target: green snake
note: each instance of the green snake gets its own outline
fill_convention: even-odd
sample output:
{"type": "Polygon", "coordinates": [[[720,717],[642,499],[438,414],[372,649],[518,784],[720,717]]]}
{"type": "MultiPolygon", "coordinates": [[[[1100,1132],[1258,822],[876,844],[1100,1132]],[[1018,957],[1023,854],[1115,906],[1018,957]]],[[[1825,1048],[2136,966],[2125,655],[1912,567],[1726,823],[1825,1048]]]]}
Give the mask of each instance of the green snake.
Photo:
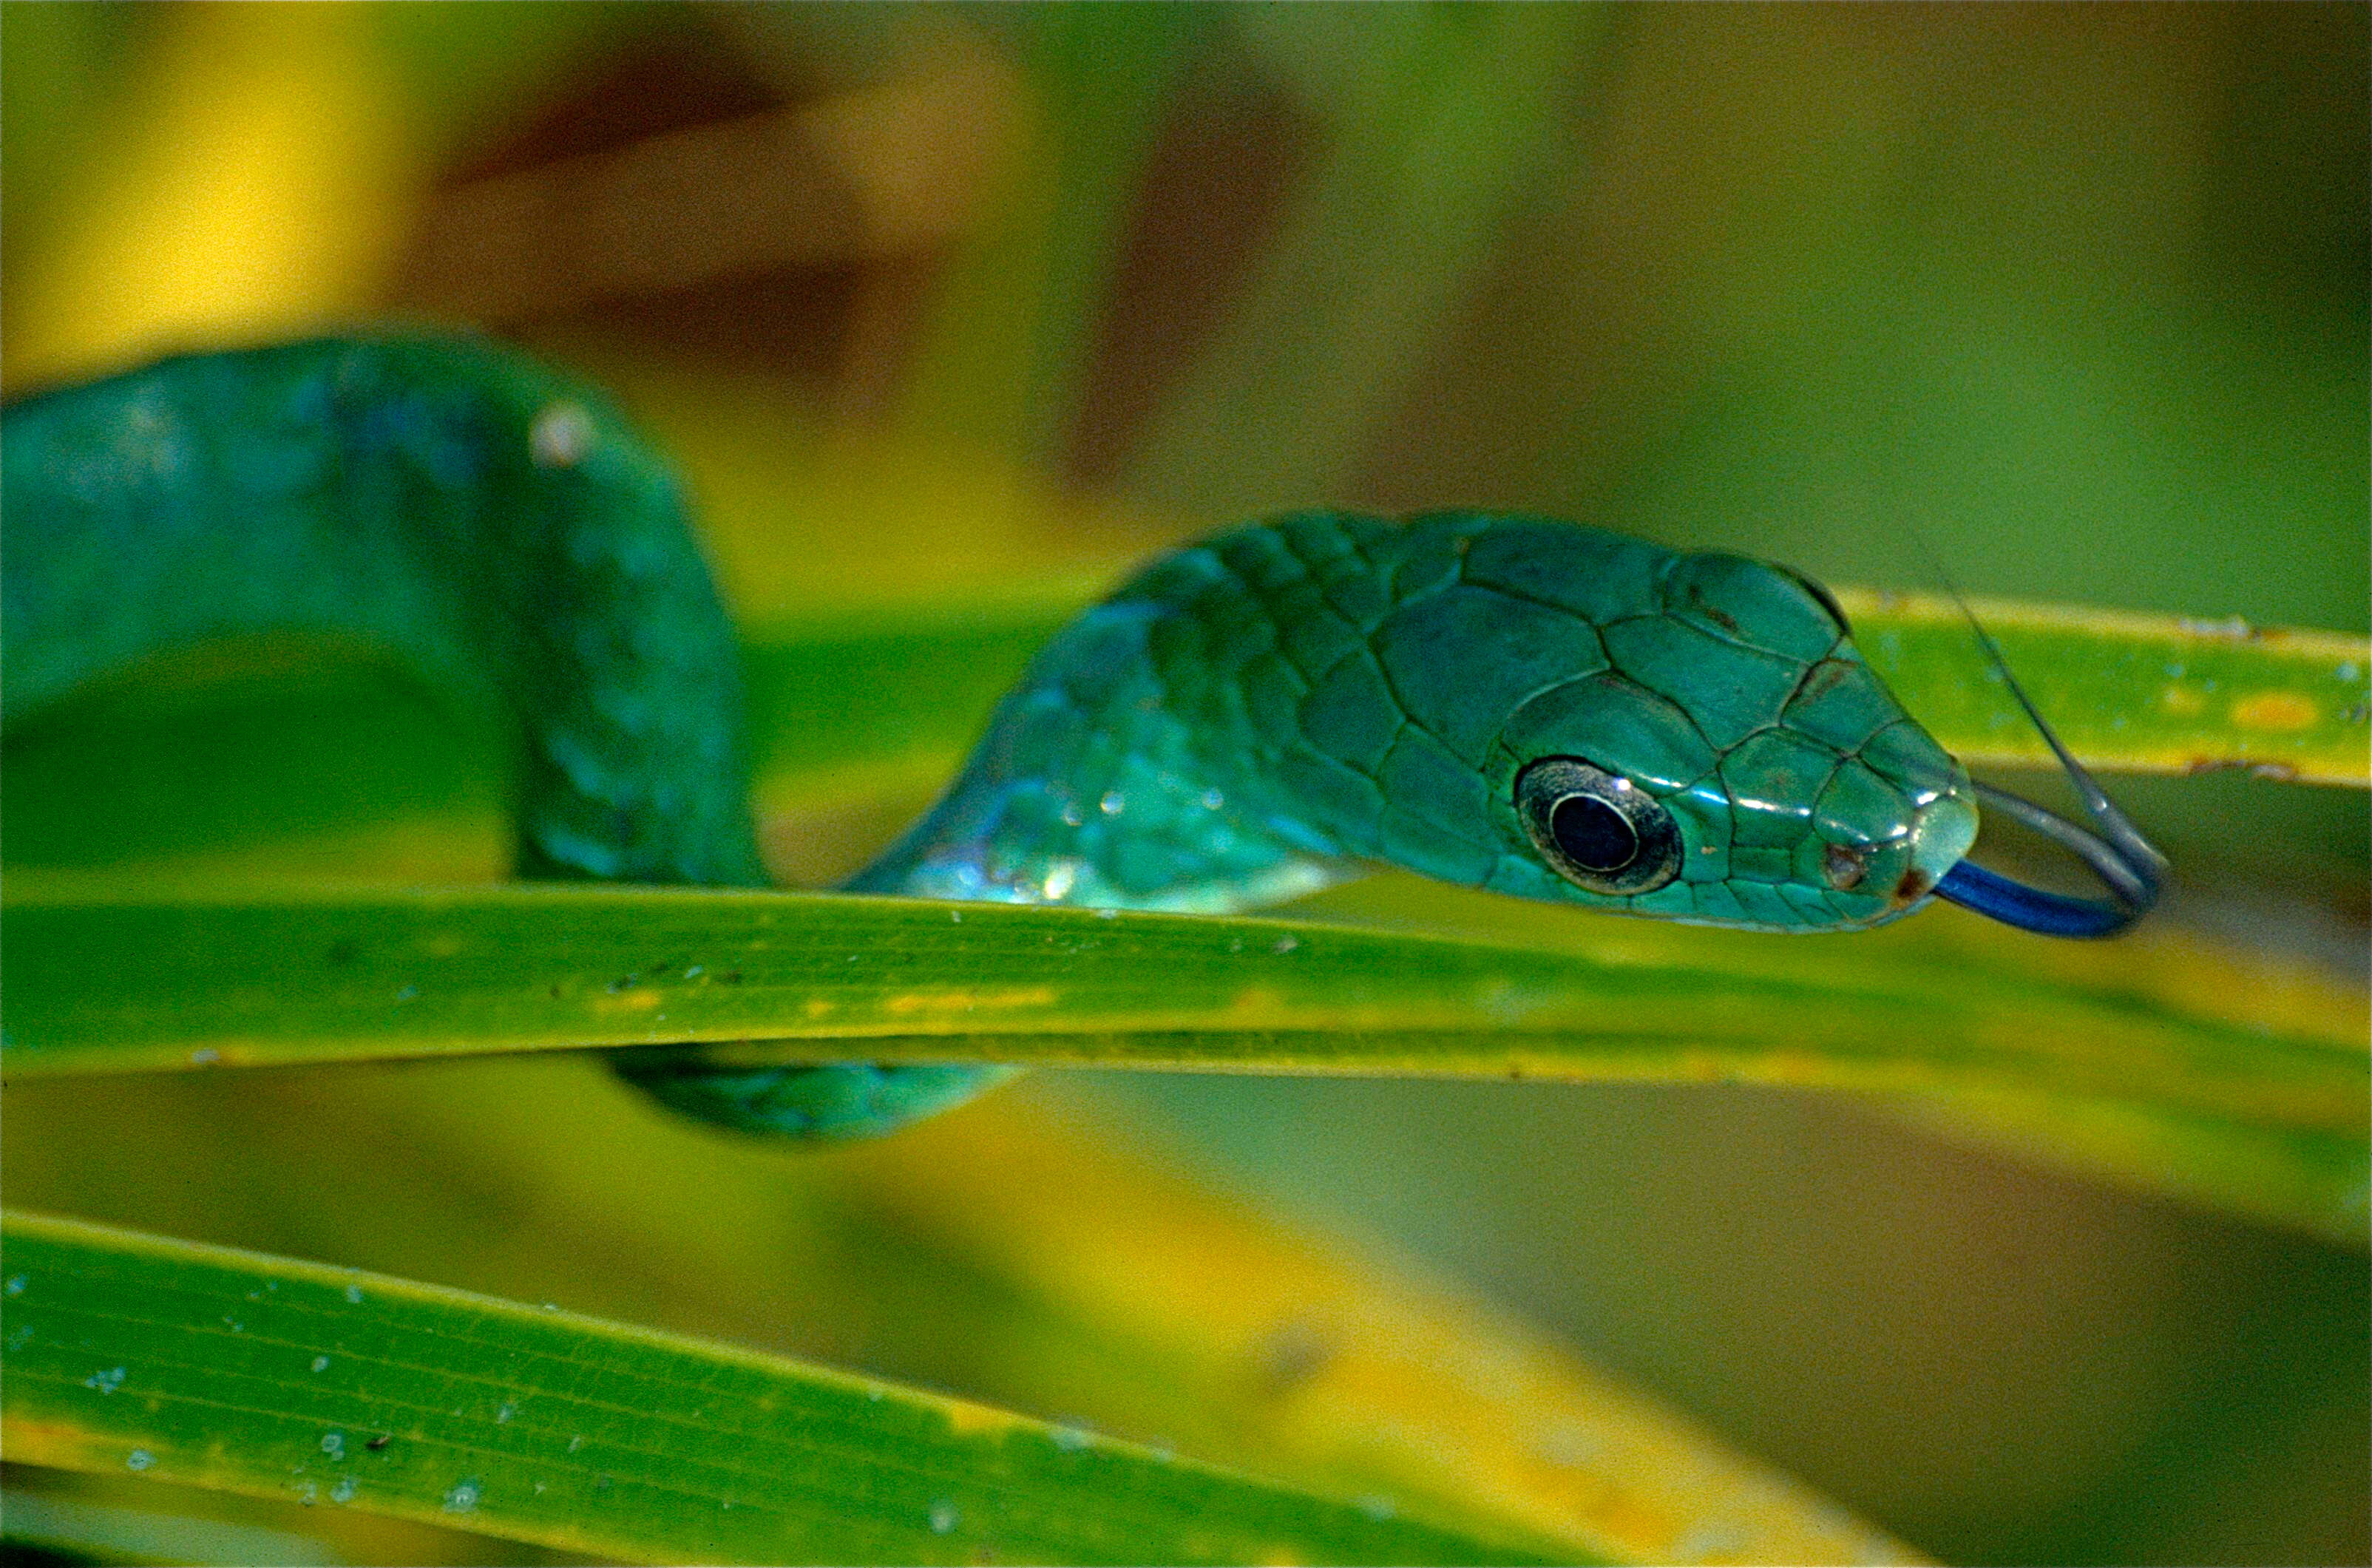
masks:
{"type": "MultiPolygon", "coordinates": [[[[1572,522],[1469,510],[1398,520],[1313,510],[1244,526],[1158,559],[1053,637],[999,705],[964,769],[924,819],[844,887],[863,893],[1217,913],[1252,909],[1386,865],[1536,900],[1766,931],[1852,931],[1899,918],[1939,893],[2032,930],[2105,935],[2148,907],[2161,863],[2063,750],[2103,837],[1978,784],[1902,709],[1859,654],[1833,598],[1799,574],[1727,553],[1682,553],[1572,522]],[[1970,864],[1981,796],[2085,855],[2112,897],[2084,900],[2022,887],[1970,864]]],[[[669,470],[602,395],[516,353],[476,341],[397,335],[195,355],[17,402],[3,421],[5,717],[11,724],[93,679],[209,640],[300,632],[366,641],[498,701],[517,726],[517,869],[521,877],[762,886],[750,803],[738,650],[669,470]]],[[[618,1060],[620,1072],[677,1109],[737,1128],[812,1137],[877,1133],[970,1098],[1010,1068],[841,1063],[735,1071],[680,1053],[618,1060]]]]}

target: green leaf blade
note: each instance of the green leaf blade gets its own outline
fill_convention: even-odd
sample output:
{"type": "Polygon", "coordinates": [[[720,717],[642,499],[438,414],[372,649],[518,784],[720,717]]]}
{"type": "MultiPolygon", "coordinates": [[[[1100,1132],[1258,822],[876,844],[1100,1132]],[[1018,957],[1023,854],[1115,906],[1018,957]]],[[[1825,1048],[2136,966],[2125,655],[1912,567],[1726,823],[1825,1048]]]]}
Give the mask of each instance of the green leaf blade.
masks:
{"type": "Polygon", "coordinates": [[[726,1061],[986,1061],[1181,1070],[1765,1083],[1861,1090],[2014,1095],[2137,1109],[2058,1120],[2070,1148],[2158,1190],[2211,1196],[2345,1238],[2362,1231],[2371,1061],[2356,1028],[2360,999],[2306,981],[2291,995],[2237,967],[2203,993],[2198,977],[2217,955],[2168,935],[2039,964],[2033,943],[1949,912],[1844,941],[1788,943],[1640,922],[1531,920],[1563,942],[1522,943],[1308,923],[729,890],[494,886],[432,891],[224,889],[175,897],[77,878],[17,878],[7,912],[8,1037],[0,1063],[13,1077],[599,1048],[708,1046],[726,1061]]]}
{"type": "Polygon", "coordinates": [[[381,1513],[629,1561],[968,1562],[981,1555],[1040,1562],[1527,1561],[1523,1551],[1389,1517],[994,1411],[762,1354],[431,1286],[40,1216],[10,1215],[6,1227],[9,1367],[5,1407],[11,1458],[381,1513]]]}
{"type": "MultiPolygon", "coordinates": [[[[2188,774],[2225,768],[2250,768],[2270,778],[2364,787],[2372,775],[2372,642],[2341,633],[2069,607],[1980,600],[1969,605],[2064,741],[2087,763],[2124,772],[2188,774]]],[[[2056,767],[2052,757],[1977,645],[1961,607],[1948,598],[1846,589],[1838,596],[1855,624],[1857,646],[1921,722],[1955,755],[1969,762],[2056,767]]]]}
{"type": "Polygon", "coordinates": [[[6,947],[12,979],[8,1071],[37,1074],[692,1042],[831,1041],[886,1060],[1007,1060],[1105,1065],[1599,1077],[1748,1077],[1867,1088],[1994,1083],[2244,1111],[2302,1125],[2353,1128],[2363,1120],[2364,1052],[2307,1035],[2267,1035],[2169,1008],[2135,1009],[2110,988],[1995,973],[1980,993],[1951,964],[1815,965],[1797,974],[1710,963],[1682,952],[1597,954],[1303,923],[785,893],[637,888],[489,887],[422,891],[222,889],[181,897],[27,894],[11,901],[6,947]]]}

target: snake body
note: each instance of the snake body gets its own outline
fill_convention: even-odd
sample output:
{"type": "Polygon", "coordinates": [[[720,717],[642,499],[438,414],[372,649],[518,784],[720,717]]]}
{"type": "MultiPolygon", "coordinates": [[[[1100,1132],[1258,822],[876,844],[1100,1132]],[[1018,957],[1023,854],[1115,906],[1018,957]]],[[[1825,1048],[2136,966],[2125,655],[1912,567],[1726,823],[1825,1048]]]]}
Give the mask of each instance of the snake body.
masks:
{"type": "MultiPolygon", "coordinates": [[[[1460,511],[1405,520],[1312,511],[1257,522],[1161,558],[1055,636],[1001,704],[962,772],[916,827],[845,886],[865,893],[1209,912],[1248,910],[1387,864],[1460,885],[1635,914],[1787,932],[1865,928],[1917,908],[1970,848],[1978,822],[1968,777],[1885,691],[1828,595],[1794,573],[1732,555],[1680,553],[1572,522],[1460,511]]],[[[736,639],[688,526],[680,484],[602,395],[511,352],[471,341],[392,336],[191,356],[15,404],[5,418],[5,714],[12,722],[83,684],[167,651],[220,638],[311,633],[388,647],[437,679],[490,690],[516,719],[521,759],[516,812],[521,877],[750,886],[764,883],[750,816],[736,639]]],[[[624,1074],[674,1107],[727,1125],[807,1136],[875,1133],[970,1097],[1007,1069],[851,1063],[729,1072],[685,1054],[621,1063],[624,1074]]]]}

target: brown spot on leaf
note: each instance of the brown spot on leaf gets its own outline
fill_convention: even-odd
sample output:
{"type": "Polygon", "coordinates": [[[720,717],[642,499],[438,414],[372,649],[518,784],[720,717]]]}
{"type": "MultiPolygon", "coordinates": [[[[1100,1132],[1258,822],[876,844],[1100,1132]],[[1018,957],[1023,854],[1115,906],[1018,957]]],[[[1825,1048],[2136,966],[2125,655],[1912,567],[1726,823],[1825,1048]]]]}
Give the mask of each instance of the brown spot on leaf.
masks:
{"type": "Polygon", "coordinates": [[[1333,1347],[1317,1325],[1297,1318],[1282,1324],[1267,1337],[1258,1351],[1258,1374],[1264,1391],[1273,1398],[1288,1392],[1318,1374],[1333,1356],[1333,1347]]]}

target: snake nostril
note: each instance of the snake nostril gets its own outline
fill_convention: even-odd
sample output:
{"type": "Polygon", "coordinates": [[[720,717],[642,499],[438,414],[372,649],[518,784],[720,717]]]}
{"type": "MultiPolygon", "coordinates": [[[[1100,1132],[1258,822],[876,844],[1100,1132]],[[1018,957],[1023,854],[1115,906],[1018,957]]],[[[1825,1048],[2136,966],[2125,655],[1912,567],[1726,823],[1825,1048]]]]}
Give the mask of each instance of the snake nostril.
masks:
{"type": "Polygon", "coordinates": [[[1935,886],[1935,879],[1927,872],[1915,865],[1907,869],[1897,885],[1893,895],[1896,900],[1906,903],[1923,896],[1935,886]]]}

